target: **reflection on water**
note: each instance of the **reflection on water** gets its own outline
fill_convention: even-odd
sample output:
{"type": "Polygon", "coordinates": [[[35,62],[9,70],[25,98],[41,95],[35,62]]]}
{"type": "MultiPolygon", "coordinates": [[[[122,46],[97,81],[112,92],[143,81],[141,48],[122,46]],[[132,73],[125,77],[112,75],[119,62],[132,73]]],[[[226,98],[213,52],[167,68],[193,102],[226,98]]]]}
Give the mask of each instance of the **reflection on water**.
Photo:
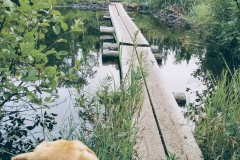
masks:
{"type": "MultiPolygon", "coordinates": [[[[235,69],[238,68],[239,62],[238,58],[233,59],[229,50],[230,49],[222,48],[219,45],[208,43],[201,39],[191,30],[187,31],[179,29],[169,29],[162,25],[154,18],[149,15],[145,14],[134,14],[133,12],[132,16],[136,24],[150,43],[158,46],[160,51],[165,57],[165,61],[166,65],[163,65],[163,69],[170,64],[179,64],[176,66],[181,67],[182,63],[186,64],[187,62],[188,66],[181,71],[181,75],[186,75],[184,72],[188,70],[188,68],[192,68],[192,59],[196,64],[196,68],[192,72],[193,76],[201,81],[208,88],[213,88],[213,83],[212,79],[218,79],[221,75],[222,71],[227,68],[234,72],[235,69]]],[[[174,81],[171,83],[178,83],[179,76],[176,76],[174,81]]],[[[193,87],[192,90],[198,90],[198,88],[193,87]]],[[[174,72],[176,73],[177,68],[174,72]]],[[[169,72],[165,74],[170,74],[169,72]]],[[[189,78],[192,79],[192,77],[189,78]]]]}
{"type": "Polygon", "coordinates": [[[188,62],[186,61],[182,61],[181,63],[177,63],[176,65],[175,61],[174,52],[172,51],[168,51],[171,53],[167,56],[167,60],[162,64],[161,70],[164,76],[164,80],[167,88],[170,92],[174,92],[185,93],[186,97],[187,103],[191,103],[195,101],[196,97],[194,93],[192,94],[186,91],[187,88],[191,88],[193,92],[194,91],[198,91],[200,92],[207,88],[196,78],[192,76],[192,74],[199,66],[197,65],[198,59],[196,58],[191,58],[188,62]]]}
{"type": "Polygon", "coordinates": [[[199,67],[199,59],[204,53],[204,49],[205,45],[197,37],[197,36],[186,31],[182,30],[174,29],[176,30],[169,29],[162,25],[154,18],[149,15],[143,14],[132,14],[133,17],[136,24],[143,34],[152,45],[156,45],[159,49],[163,56],[163,60],[161,66],[161,72],[163,73],[165,82],[167,88],[170,92],[174,92],[185,93],[187,102],[194,102],[196,97],[195,94],[191,94],[185,90],[186,88],[190,88],[194,91],[202,92],[205,88],[202,84],[198,79],[193,77],[192,75],[199,67]]]}
{"type": "MultiPolygon", "coordinates": [[[[50,105],[50,110],[45,107],[35,110],[31,109],[36,107],[30,105],[26,102],[23,102],[22,105],[10,103],[6,104],[2,109],[12,114],[1,117],[0,127],[0,149],[3,148],[9,152],[15,154],[19,151],[30,150],[34,147],[34,143],[43,139],[52,139],[60,137],[71,138],[71,135],[67,135],[68,132],[59,133],[60,130],[64,131],[70,128],[69,123],[73,122],[78,124],[77,128],[82,126],[83,121],[79,116],[80,107],[76,103],[76,98],[82,96],[86,93],[94,93],[100,85],[103,78],[108,75],[113,76],[115,80],[115,85],[120,83],[118,64],[116,61],[109,61],[102,60],[99,50],[100,42],[99,25],[111,26],[107,22],[102,20],[104,12],[98,12],[80,11],[63,8],[62,13],[67,17],[66,21],[71,24],[75,18],[81,17],[83,21],[83,33],[65,35],[63,38],[67,39],[69,43],[64,43],[54,47],[59,50],[68,50],[69,54],[64,58],[59,60],[54,57],[50,57],[49,64],[54,64],[67,74],[71,73],[71,69],[75,64],[76,60],[80,61],[81,67],[80,71],[76,73],[78,78],[72,81],[62,81],[56,91],[56,93],[59,97],[55,103],[50,105]],[[24,148],[18,148],[19,142],[23,143],[24,148]],[[47,138],[42,132],[51,132],[47,138]]],[[[136,24],[150,43],[158,46],[160,51],[164,56],[161,67],[161,72],[164,74],[166,87],[172,92],[177,92],[186,93],[188,102],[194,102],[195,96],[186,92],[186,88],[200,91],[206,88],[191,75],[197,69],[203,67],[202,58],[207,57],[210,59],[209,56],[205,56],[205,46],[196,36],[184,31],[178,30],[170,30],[159,24],[155,19],[148,15],[140,14],[131,14],[135,19],[136,24]]],[[[50,31],[46,36],[46,43],[51,44],[57,36],[50,31]]],[[[7,153],[3,155],[9,158],[7,153]]],[[[42,95],[43,99],[47,96],[42,95]]],[[[211,67],[210,60],[208,64],[211,67]]]]}
{"type": "MultiPolygon", "coordinates": [[[[55,139],[61,137],[68,139],[73,135],[68,135],[71,125],[70,123],[78,129],[80,129],[83,124],[83,120],[79,116],[80,107],[76,103],[76,99],[86,93],[94,93],[100,85],[102,79],[107,75],[114,76],[115,82],[117,85],[119,82],[119,73],[117,64],[105,65],[102,64],[101,54],[99,52],[99,26],[103,23],[102,19],[104,12],[98,12],[80,11],[65,8],[61,9],[62,14],[66,16],[66,20],[68,24],[72,24],[75,18],[80,18],[84,21],[83,28],[83,33],[67,34],[61,37],[67,39],[68,43],[63,43],[55,45],[56,50],[66,50],[70,53],[61,59],[56,59],[53,55],[49,60],[49,65],[57,65],[66,75],[72,72],[71,68],[74,67],[77,59],[81,63],[80,70],[76,74],[78,78],[70,81],[66,80],[62,80],[55,92],[59,96],[54,103],[48,104],[49,108],[42,106],[35,106],[27,102],[12,103],[12,102],[7,103],[3,106],[2,110],[4,114],[0,117],[0,150],[3,149],[7,151],[6,153],[0,152],[0,157],[8,160],[11,156],[7,152],[14,154],[33,149],[36,144],[44,139],[49,140],[55,139]]],[[[46,35],[46,43],[50,45],[54,42],[57,37],[53,32],[49,31],[46,35]]],[[[48,95],[38,95],[45,99],[48,95]]]]}

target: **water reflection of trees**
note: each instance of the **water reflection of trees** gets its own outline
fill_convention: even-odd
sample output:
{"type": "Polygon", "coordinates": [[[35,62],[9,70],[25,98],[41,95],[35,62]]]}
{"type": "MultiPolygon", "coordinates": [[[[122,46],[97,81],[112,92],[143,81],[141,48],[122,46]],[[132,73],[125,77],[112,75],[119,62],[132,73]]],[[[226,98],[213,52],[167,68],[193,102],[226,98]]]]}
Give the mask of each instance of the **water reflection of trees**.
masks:
{"type": "MultiPolygon", "coordinates": [[[[50,111],[47,111],[41,114],[41,112],[34,112],[33,108],[37,111],[45,106],[33,107],[32,103],[25,99],[21,102],[16,103],[10,102],[5,104],[2,108],[0,115],[0,157],[4,159],[10,159],[11,155],[9,154],[15,154],[32,150],[36,144],[40,142],[44,139],[43,134],[44,130],[49,133],[58,132],[59,128],[57,127],[56,118],[57,114],[50,111]],[[5,149],[4,153],[1,149],[5,149]]],[[[68,73],[75,65],[75,61],[78,59],[81,65],[79,70],[74,73],[78,76],[76,80],[65,81],[63,80],[59,82],[59,87],[75,88],[79,89],[88,84],[87,79],[94,77],[95,72],[93,68],[98,65],[97,55],[99,39],[99,17],[103,13],[93,12],[85,12],[67,9],[62,9],[62,13],[66,18],[66,22],[69,24],[73,23],[75,18],[82,17],[84,23],[83,26],[83,32],[79,34],[65,34],[62,38],[67,40],[69,43],[54,44],[53,47],[58,51],[64,50],[68,51],[68,55],[62,57],[58,59],[54,56],[49,56],[48,65],[57,65],[62,72],[68,73]]],[[[44,40],[39,43],[50,46],[57,37],[52,31],[48,31],[44,40]]],[[[53,135],[51,139],[59,138],[53,135]]],[[[50,104],[47,105],[54,108],[50,104]]]]}
{"type": "MultiPolygon", "coordinates": [[[[75,18],[79,18],[83,19],[83,32],[80,34],[68,34],[62,37],[70,43],[64,43],[55,45],[55,48],[61,50],[67,50],[69,54],[62,59],[57,59],[54,56],[50,57],[49,63],[53,63],[59,66],[59,68],[67,73],[70,68],[74,67],[76,59],[79,59],[81,63],[81,69],[76,73],[77,77],[77,80],[67,81],[68,82],[63,81],[59,83],[59,87],[71,87],[77,85],[82,87],[88,83],[87,80],[89,78],[93,78],[95,72],[92,67],[98,66],[98,62],[97,57],[95,53],[99,51],[99,20],[102,16],[104,12],[96,12],[86,11],[72,10],[64,8],[60,10],[62,14],[66,17],[66,21],[68,24],[72,24],[75,18]]],[[[55,35],[53,33],[49,33],[47,38],[51,41],[55,35]]]]}
{"type": "Polygon", "coordinates": [[[198,57],[198,64],[199,68],[192,75],[200,79],[206,84],[210,84],[211,80],[209,76],[213,76],[216,78],[218,78],[223,70],[226,69],[226,63],[230,69],[234,70],[239,63],[239,59],[233,59],[230,57],[229,50],[220,47],[216,45],[207,43],[202,39],[200,39],[198,35],[194,34],[191,30],[187,31],[179,29],[169,29],[159,23],[156,19],[149,15],[143,14],[131,14],[135,18],[134,20],[136,24],[150,43],[153,45],[157,45],[161,54],[166,58],[168,54],[174,54],[175,62],[177,64],[183,61],[188,61],[193,57],[198,57]]]}

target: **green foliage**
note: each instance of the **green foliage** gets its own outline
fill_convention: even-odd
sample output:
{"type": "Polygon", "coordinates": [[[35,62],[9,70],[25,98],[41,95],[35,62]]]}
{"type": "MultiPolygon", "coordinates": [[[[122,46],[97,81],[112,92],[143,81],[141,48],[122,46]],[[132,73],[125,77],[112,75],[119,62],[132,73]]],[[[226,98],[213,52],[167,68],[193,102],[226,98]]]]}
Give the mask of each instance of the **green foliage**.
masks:
{"type": "Polygon", "coordinates": [[[202,4],[194,6],[191,9],[189,19],[193,24],[194,25],[198,25],[194,27],[202,28],[209,27],[205,24],[210,24],[212,20],[211,11],[210,11],[211,9],[209,4],[207,3],[202,3],[202,4]]]}
{"type": "Polygon", "coordinates": [[[168,153],[169,155],[169,157],[167,157],[167,160],[178,160],[179,159],[176,155],[176,153],[168,153]]]}
{"type": "Polygon", "coordinates": [[[198,143],[203,153],[205,159],[240,159],[240,127],[239,129],[240,123],[239,119],[240,115],[239,100],[240,75],[238,69],[232,76],[229,72],[223,74],[220,81],[215,83],[215,90],[209,92],[205,98],[204,103],[204,110],[202,114],[206,114],[201,121],[197,123],[195,131],[195,136],[198,143]]]}
{"type": "Polygon", "coordinates": [[[82,131],[78,133],[79,137],[77,138],[84,141],[90,147],[95,151],[99,159],[133,159],[137,156],[134,148],[136,141],[136,134],[139,132],[136,125],[138,116],[141,109],[142,101],[142,94],[143,76],[140,68],[133,69],[132,66],[128,73],[132,77],[128,80],[126,78],[119,88],[110,75],[104,78],[95,96],[93,95],[87,103],[85,103],[88,97],[82,95],[82,91],[79,90],[79,98],[75,99],[77,100],[76,107],[80,107],[79,116],[84,119],[85,126],[82,126],[82,131]],[[128,84],[130,80],[131,84],[128,84]]]}
{"type": "Polygon", "coordinates": [[[125,0],[126,2],[131,3],[145,5],[149,6],[152,9],[157,10],[162,9],[171,5],[178,5],[186,9],[187,10],[192,6],[202,1],[198,0],[125,0]]]}
{"type": "Polygon", "coordinates": [[[230,0],[232,1],[226,0],[208,0],[196,6],[191,9],[190,16],[189,20],[193,23],[193,26],[196,26],[196,31],[200,33],[201,36],[206,38],[209,42],[214,43],[219,46],[218,52],[227,55],[231,56],[234,58],[240,57],[240,43],[239,39],[240,35],[239,36],[240,31],[238,26],[240,25],[239,15],[240,13],[240,9],[238,6],[238,1],[230,0]]]}
{"type": "MultiPolygon", "coordinates": [[[[78,27],[82,24],[80,20],[77,19],[69,31],[68,26],[63,20],[63,17],[60,12],[52,7],[56,2],[53,0],[49,1],[43,0],[41,2],[34,0],[30,2],[29,0],[19,0],[20,6],[17,5],[9,0],[5,0],[0,3],[1,12],[0,27],[0,48],[1,52],[0,57],[0,89],[2,94],[0,96],[0,109],[6,102],[13,101],[17,103],[26,98],[33,104],[48,106],[40,96],[43,91],[51,95],[49,96],[57,97],[52,91],[56,88],[58,82],[64,78],[56,65],[49,66],[49,56],[54,56],[58,59],[60,59],[62,55],[67,55],[68,51],[65,50],[57,51],[52,47],[54,44],[67,42],[62,37],[62,31],[73,32],[78,32],[82,30],[78,27]],[[57,35],[55,42],[52,44],[46,44],[46,35],[50,29],[57,35]]],[[[68,80],[76,78],[72,76],[71,77],[67,77],[68,80]]]]}

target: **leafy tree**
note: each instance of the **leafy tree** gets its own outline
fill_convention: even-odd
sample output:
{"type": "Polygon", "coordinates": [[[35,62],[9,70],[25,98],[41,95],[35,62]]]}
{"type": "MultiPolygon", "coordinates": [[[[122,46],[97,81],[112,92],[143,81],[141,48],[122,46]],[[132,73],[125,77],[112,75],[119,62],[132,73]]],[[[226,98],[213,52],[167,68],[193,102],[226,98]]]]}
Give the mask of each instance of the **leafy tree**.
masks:
{"type": "MultiPolygon", "coordinates": [[[[52,131],[55,123],[54,118],[56,114],[50,114],[46,112],[42,115],[33,116],[32,124],[25,125],[28,120],[25,116],[21,116],[20,112],[31,109],[36,110],[37,106],[49,108],[49,104],[55,100],[58,96],[54,91],[59,83],[72,81],[77,79],[76,72],[81,69],[81,64],[80,60],[75,59],[74,64],[66,74],[59,66],[50,62],[52,57],[59,60],[69,52],[65,48],[55,49],[56,45],[68,42],[63,36],[71,32],[79,32],[83,30],[78,26],[82,25],[81,19],[76,20],[70,28],[64,21],[64,18],[59,11],[53,8],[56,2],[55,0],[30,0],[22,0],[16,1],[4,0],[0,2],[0,157],[4,159],[10,159],[9,153],[14,154],[35,148],[32,140],[27,138],[29,135],[28,130],[31,130],[40,125],[44,129],[45,127],[48,131],[52,131]],[[50,42],[47,36],[51,33],[54,40],[50,42]]],[[[37,138],[36,143],[42,140],[37,138]]]]}
{"type": "Polygon", "coordinates": [[[199,70],[193,75],[198,76],[205,75],[206,85],[211,83],[207,77],[211,74],[217,79],[220,75],[221,71],[227,67],[228,69],[233,70],[239,67],[240,59],[240,29],[239,31],[240,19],[239,20],[240,11],[239,4],[237,0],[206,0],[201,3],[191,8],[188,19],[192,24],[193,29],[203,38],[210,44],[207,48],[205,56],[200,58],[201,70],[199,70]],[[211,66],[214,61],[215,67],[211,66]]]}
{"type": "Polygon", "coordinates": [[[78,32],[82,30],[78,27],[82,24],[80,20],[76,20],[74,25],[69,29],[68,25],[64,22],[60,12],[51,7],[55,4],[54,0],[49,1],[45,0],[40,1],[34,0],[31,1],[27,0],[19,0],[19,6],[9,0],[4,0],[0,5],[1,10],[0,31],[0,47],[1,51],[0,58],[0,88],[1,92],[0,101],[0,108],[6,103],[10,101],[18,102],[27,98],[31,103],[39,105],[44,105],[47,107],[46,103],[50,102],[56,95],[52,92],[56,87],[58,82],[75,79],[74,70],[79,70],[81,64],[76,62],[76,66],[73,68],[73,72],[66,77],[65,73],[58,70],[58,66],[54,65],[49,65],[48,61],[51,54],[60,60],[60,56],[68,54],[68,51],[62,50],[57,52],[52,46],[57,43],[63,43],[67,41],[62,38],[62,32],[78,32]],[[48,31],[52,29],[57,36],[57,38],[52,45],[47,46],[45,36],[48,31]],[[44,99],[43,101],[39,95],[43,92],[48,93],[50,98],[44,99]]]}

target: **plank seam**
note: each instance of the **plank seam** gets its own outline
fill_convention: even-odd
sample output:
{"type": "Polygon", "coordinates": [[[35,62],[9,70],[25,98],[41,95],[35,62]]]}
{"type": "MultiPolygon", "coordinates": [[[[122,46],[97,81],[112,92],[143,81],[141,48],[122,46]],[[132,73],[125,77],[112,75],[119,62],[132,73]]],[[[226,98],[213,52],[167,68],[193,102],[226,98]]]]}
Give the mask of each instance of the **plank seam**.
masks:
{"type": "Polygon", "coordinates": [[[143,77],[144,84],[146,88],[147,93],[150,103],[153,113],[154,118],[158,129],[159,134],[164,150],[166,156],[169,157],[169,156],[166,144],[165,143],[165,142],[162,131],[161,130],[160,124],[159,124],[155,109],[150,95],[149,89],[146,82],[146,78],[144,76],[143,70],[141,65],[140,64],[140,59],[137,52],[136,48],[134,49],[137,56],[138,62],[140,67],[141,73],[143,77]]]}
{"type": "MultiPolygon", "coordinates": [[[[124,25],[128,32],[128,33],[130,36],[133,42],[133,44],[130,45],[134,46],[135,45],[141,47],[149,47],[149,45],[145,44],[134,44],[134,37],[133,38],[128,28],[127,27],[127,26],[124,21],[122,17],[123,16],[120,16],[118,8],[116,6],[115,4],[115,6],[119,16],[121,19],[124,25]]],[[[138,32],[140,31],[139,29],[135,32],[139,31],[138,32]]]]}

